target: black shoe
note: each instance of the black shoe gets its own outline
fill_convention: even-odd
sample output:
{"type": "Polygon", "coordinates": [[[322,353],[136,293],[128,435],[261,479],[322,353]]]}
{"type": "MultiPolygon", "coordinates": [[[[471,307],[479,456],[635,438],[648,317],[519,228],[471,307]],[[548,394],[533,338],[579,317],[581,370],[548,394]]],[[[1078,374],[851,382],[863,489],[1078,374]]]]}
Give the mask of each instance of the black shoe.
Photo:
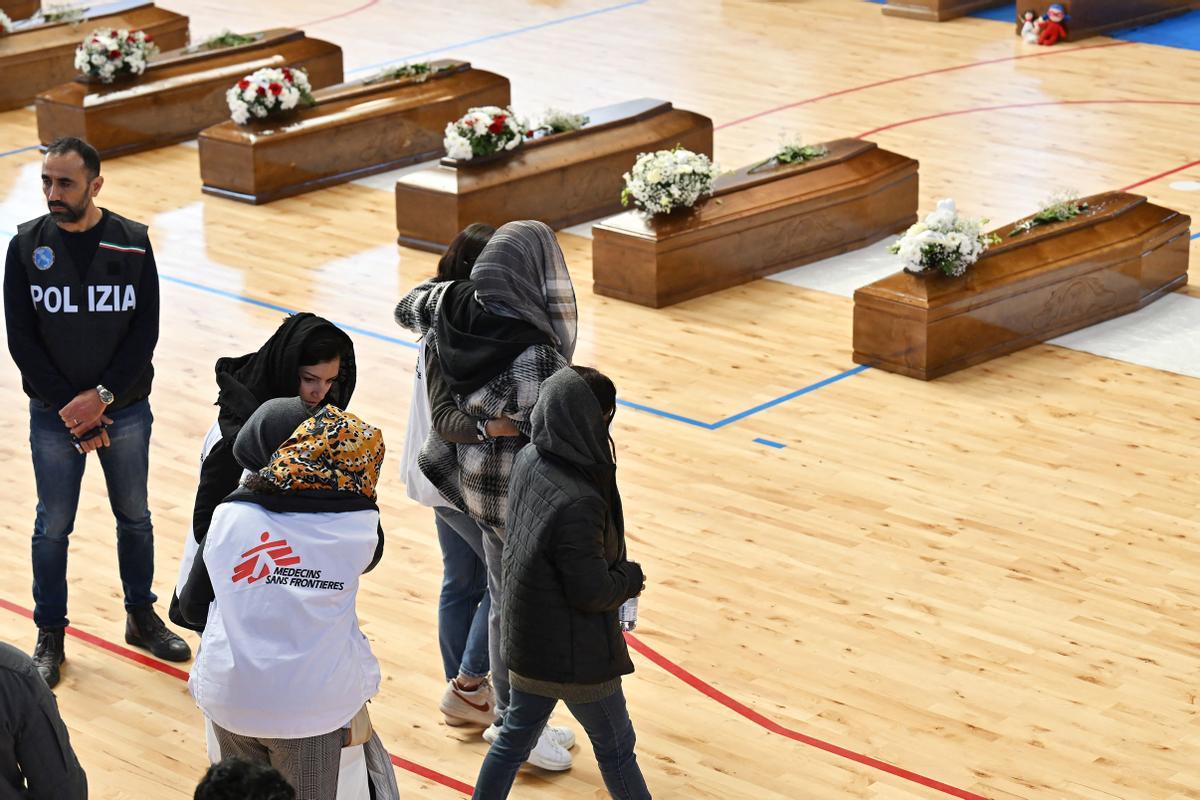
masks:
{"type": "Polygon", "coordinates": [[[60,681],[60,665],[65,661],[64,644],[64,637],[65,629],[61,628],[54,629],[40,628],[33,657],[34,663],[38,671],[49,687],[53,688],[60,681]]]}
{"type": "Polygon", "coordinates": [[[154,611],[152,605],[128,611],[125,640],[128,644],[146,649],[159,658],[170,661],[182,662],[191,659],[190,646],[181,638],[169,630],[154,611]]]}

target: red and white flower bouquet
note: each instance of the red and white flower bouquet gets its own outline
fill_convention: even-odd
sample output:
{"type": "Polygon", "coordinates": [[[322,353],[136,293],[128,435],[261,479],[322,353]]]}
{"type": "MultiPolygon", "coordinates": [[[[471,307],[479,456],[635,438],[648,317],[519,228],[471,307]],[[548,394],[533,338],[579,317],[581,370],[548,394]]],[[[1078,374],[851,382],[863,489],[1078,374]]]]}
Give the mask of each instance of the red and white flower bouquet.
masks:
{"type": "Polygon", "coordinates": [[[274,114],[296,108],[300,104],[311,105],[315,102],[311,92],[311,84],[304,70],[285,68],[262,68],[242,79],[225,93],[233,122],[244,125],[253,119],[262,119],[274,114]]]}
{"type": "Polygon", "coordinates": [[[447,125],[444,138],[444,146],[450,158],[463,161],[513,150],[521,145],[527,134],[526,125],[509,109],[489,106],[469,109],[463,117],[447,125]]]}
{"type": "Polygon", "coordinates": [[[119,74],[140,75],[145,71],[148,59],[159,51],[151,36],[140,30],[99,29],[92,32],[76,49],[75,65],[84,75],[96,78],[105,83],[112,82],[119,74]]]}

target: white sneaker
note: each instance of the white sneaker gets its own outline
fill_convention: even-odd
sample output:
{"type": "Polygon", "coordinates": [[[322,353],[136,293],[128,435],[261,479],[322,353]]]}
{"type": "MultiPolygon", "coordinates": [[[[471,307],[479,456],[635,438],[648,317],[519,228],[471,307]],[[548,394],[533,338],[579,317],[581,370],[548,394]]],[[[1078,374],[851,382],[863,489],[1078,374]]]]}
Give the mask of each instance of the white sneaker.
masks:
{"type": "Polygon", "coordinates": [[[487,726],[495,721],[495,701],[494,692],[489,682],[485,679],[475,690],[464,691],[455,680],[450,680],[438,706],[449,726],[487,726]]]}
{"type": "MultiPolygon", "coordinates": [[[[547,725],[543,730],[536,745],[529,756],[527,763],[546,770],[555,771],[567,770],[572,766],[573,758],[561,741],[569,741],[573,747],[575,736],[569,729],[554,727],[547,725]]],[[[483,738],[490,743],[494,743],[499,736],[500,726],[494,723],[483,732],[483,738]]]]}
{"type": "Polygon", "coordinates": [[[549,726],[542,733],[536,745],[530,754],[527,763],[545,770],[554,771],[563,771],[571,768],[573,760],[572,755],[564,748],[555,742],[549,734],[549,726]]]}
{"type": "Polygon", "coordinates": [[[547,736],[556,744],[566,750],[574,749],[576,742],[576,738],[573,732],[570,728],[547,725],[543,731],[543,735],[547,736]]]}

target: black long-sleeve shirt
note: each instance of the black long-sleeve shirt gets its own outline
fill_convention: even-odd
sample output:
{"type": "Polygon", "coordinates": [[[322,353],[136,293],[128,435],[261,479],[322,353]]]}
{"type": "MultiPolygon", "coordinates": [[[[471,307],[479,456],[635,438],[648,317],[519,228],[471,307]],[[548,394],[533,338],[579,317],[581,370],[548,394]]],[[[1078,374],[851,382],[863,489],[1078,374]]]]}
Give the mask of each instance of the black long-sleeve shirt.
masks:
{"type": "MultiPolygon", "coordinates": [[[[30,285],[25,267],[20,261],[17,238],[10,239],[6,258],[3,285],[4,308],[9,350],[27,386],[37,397],[57,410],[69,403],[79,392],[95,386],[74,386],[54,363],[40,334],[37,315],[31,297],[30,285]]],[[[151,247],[146,247],[136,306],[129,329],[102,372],[100,382],[115,395],[119,407],[136,398],[128,398],[128,393],[149,367],[159,334],[159,285],[155,259],[151,247]]],[[[72,259],[88,257],[84,264],[90,264],[96,252],[105,221],[103,217],[97,225],[85,232],[74,234],[60,230],[72,259]]],[[[82,340],[77,346],[87,348],[90,343],[82,340]]]]}
{"type": "Polygon", "coordinates": [[[30,657],[8,644],[0,642],[0,800],[86,800],[88,795],[86,775],[71,747],[68,733],[59,713],[54,696],[38,673],[30,657]]]}

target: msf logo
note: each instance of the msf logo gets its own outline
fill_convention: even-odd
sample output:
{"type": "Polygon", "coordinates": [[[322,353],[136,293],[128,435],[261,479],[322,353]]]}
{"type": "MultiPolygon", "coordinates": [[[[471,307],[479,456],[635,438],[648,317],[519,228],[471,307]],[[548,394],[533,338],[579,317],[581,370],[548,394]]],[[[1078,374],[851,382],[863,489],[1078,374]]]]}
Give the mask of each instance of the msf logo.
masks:
{"type": "Polygon", "coordinates": [[[269,560],[274,567],[292,566],[301,562],[300,556],[295,555],[285,539],[271,541],[269,532],[264,531],[260,537],[261,544],[241,554],[243,560],[234,567],[231,581],[235,583],[245,578],[248,584],[256,583],[269,575],[272,567],[265,563],[269,560]]]}

